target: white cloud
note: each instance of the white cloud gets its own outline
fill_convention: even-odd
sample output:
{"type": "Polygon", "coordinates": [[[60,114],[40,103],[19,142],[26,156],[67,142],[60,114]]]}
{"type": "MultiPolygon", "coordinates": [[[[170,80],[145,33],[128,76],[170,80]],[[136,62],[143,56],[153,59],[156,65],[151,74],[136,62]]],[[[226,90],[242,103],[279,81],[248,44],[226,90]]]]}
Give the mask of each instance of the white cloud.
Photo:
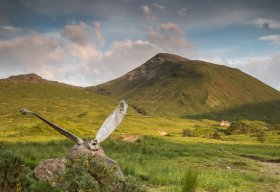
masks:
{"type": "Polygon", "coordinates": [[[278,53],[279,54],[274,54],[266,56],[254,56],[238,58],[225,58],[213,56],[214,57],[209,57],[199,58],[202,60],[219,64],[226,65],[232,67],[238,68],[246,73],[253,76],[276,89],[280,90],[280,78],[279,74],[280,68],[280,54],[278,53]]]}
{"type": "Polygon", "coordinates": [[[269,19],[263,18],[257,18],[251,21],[246,23],[247,24],[249,24],[260,28],[271,29],[280,29],[280,22],[276,20],[269,19]]]}
{"type": "Polygon", "coordinates": [[[79,45],[84,45],[88,43],[89,43],[89,36],[90,38],[92,31],[93,33],[93,29],[87,25],[83,22],[82,22],[78,24],[70,24],[65,26],[60,32],[61,36],[79,45]]]}
{"type": "Polygon", "coordinates": [[[20,64],[28,67],[30,62],[32,63],[36,63],[37,67],[46,64],[45,60],[46,61],[51,61],[54,65],[61,62],[63,59],[63,51],[59,45],[55,40],[42,36],[35,32],[30,35],[16,38],[11,40],[0,41],[0,47],[1,63],[8,63],[16,66],[20,64]]]}
{"type": "Polygon", "coordinates": [[[187,14],[187,9],[186,8],[182,8],[177,11],[178,16],[182,18],[186,16],[187,14]]]}
{"type": "Polygon", "coordinates": [[[182,30],[179,26],[174,23],[165,23],[160,25],[158,29],[154,29],[147,32],[149,33],[147,34],[149,41],[157,46],[164,52],[176,53],[189,58],[193,58],[196,57],[196,49],[195,44],[188,40],[185,36],[182,30]]]}
{"type": "Polygon", "coordinates": [[[280,35],[266,35],[268,36],[263,36],[259,37],[259,40],[267,41],[271,43],[278,44],[280,43],[280,35]]]}
{"type": "Polygon", "coordinates": [[[156,46],[146,41],[139,40],[133,41],[134,40],[117,41],[113,42],[106,51],[102,51],[97,48],[95,44],[96,40],[100,42],[104,39],[100,24],[89,25],[85,23],[78,23],[65,26],[60,33],[44,34],[44,35],[36,33],[8,40],[4,40],[0,41],[1,75],[6,74],[15,75],[15,73],[36,73],[48,79],[55,80],[76,85],[87,86],[104,82],[120,76],[132,69],[140,65],[160,51],[156,46]]]}
{"type": "Polygon", "coordinates": [[[157,3],[153,3],[153,6],[161,11],[165,11],[166,6],[164,5],[159,4],[157,3]]]}
{"type": "Polygon", "coordinates": [[[16,30],[20,30],[20,28],[6,25],[5,26],[1,26],[0,28],[6,30],[10,30],[11,31],[16,30]]]}
{"type": "Polygon", "coordinates": [[[35,71],[49,78],[50,71],[55,70],[59,71],[59,69],[64,60],[64,51],[58,42],[53,39],[46,37],[34,32],[30,35],[16,38],[11,40],[1,41],[0,42],[1,70],[9,72],[14,71],[26,72],[31,72],[35,71]]]}
{"type": "Polygon", "coordinates": [[[32,31],[28,29],[17,27],[10,25],[3,25],[1,26],[0,27],[0,37],[4,39],[8,39],[16,37],[20,35],[31,33],[32,33],[32,31]]]}
{"type": "Polygon", "coordinates": [[[270,85],[279,90],[280,90],[280,79],[279,75],[280,67],[280,54],[274,54],[269,56],[263,57],[257,56],[249,58],[244,58],[242,63],[241,62],[241,66],[237,65],[238,66],[243,70],[248,73],[256,77],[262,81],[270,85]]]}
{"type": "Polygon", "coordinates": [[[155,19],[155,17],[152,13],[150,7],[147,5],[141,5],[141,7],[140,7],[144,14],[145,18],[145,19],[150,21],[155,19]]]}
{"type": "Polygon", "coordinates": [[[95,22],[95,27],[94,31],[96,36],[98,40],[100,45],[104,45],[105,41],[105,39],[101,31],[101,26],[100,22],[95,22]]]}
{"type": "Polygon", "coordinates": [[[105,43],[105,39],[101,31],[101,27],[100,22],[95,22],[93,26],[93,24],[89,25],[83,22],[79,22],[81,23],[73,23],[65,26],[60,32],[61,36],[81,46],[89,44],[98,44],[102,45],[105,43]]]}
{"type": "Polygon", "coordinates": [[[160,24],[160,29],[168,31],[172,31],[179,34],[184,32],[182,30],[178,25],[177,25],[174,23],[162,23],[164,24],[160,24]]]}

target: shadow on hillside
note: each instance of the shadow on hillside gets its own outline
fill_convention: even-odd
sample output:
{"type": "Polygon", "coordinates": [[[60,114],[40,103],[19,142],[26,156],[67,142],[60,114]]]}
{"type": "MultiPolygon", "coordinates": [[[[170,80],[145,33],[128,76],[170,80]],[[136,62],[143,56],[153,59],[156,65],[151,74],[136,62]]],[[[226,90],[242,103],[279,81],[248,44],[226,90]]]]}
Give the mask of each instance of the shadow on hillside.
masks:
{"type": "Polygon", "coordinates": [[[183,116],[184,118],[201,119],[211,119],[220,121],[221,120],[235,120],[240,119],[257,120],[264,121],[270,123],[280,123],[280,100],[276,100],[270,102],[255,104],[246,105],[230,109],[217,112],[211,112],[195,115],[187,115],[183,116]]]}

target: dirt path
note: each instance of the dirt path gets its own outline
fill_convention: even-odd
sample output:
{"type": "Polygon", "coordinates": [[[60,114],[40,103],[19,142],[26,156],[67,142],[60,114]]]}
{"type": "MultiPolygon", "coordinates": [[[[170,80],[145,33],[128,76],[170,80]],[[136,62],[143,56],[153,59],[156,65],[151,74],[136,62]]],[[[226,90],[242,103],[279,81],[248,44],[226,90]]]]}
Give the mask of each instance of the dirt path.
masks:
{"type": "Polygon", "coordinates": [[[258,160],[258,164],[262,166],[261,167],[260,171],[263,173],[265,173],[277,176],[279,179],[280,177],[280,163],[263,162],[259,162],[258,160]]]}
{"type": "MultiPolygon", "coordinates": [[[[241,157],[248,159],[249,159],[260,166],[260,173],[262,173],[270,176],[277,179],[280,179],[280,164],[279,159],[275,160],[270,160],[268,161],[264,159],[258,157],[252,156],[244,156],[244,155],[241,157]]],[[[280,191],[280,186],[279,182],[278,184],[267,183],[265,184],[261,183],[256,185],[260,192],[261,191],[277,192],[280,191]]]]}
{"type": "Polygon", "coordinates": [[[261,166],[260,171],[262,173],[264,173],[275,176],[278,178],[280,178],[280,161],[279,159],[271,160],[266,160],[262,158],[253,156],[244,155],[240,156],[244,158],[250,159],[255,162],[261,166]]]}

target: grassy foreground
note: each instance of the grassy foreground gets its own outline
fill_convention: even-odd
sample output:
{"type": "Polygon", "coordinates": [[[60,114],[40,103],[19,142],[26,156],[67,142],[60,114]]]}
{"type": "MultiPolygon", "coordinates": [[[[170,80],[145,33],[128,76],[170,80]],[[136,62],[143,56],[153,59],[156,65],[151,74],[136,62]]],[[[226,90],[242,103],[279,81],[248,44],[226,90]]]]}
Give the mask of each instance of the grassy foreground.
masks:
{"type": "MultiPolygon", "coordinates": [[[[129,111],[128,115],[124,120],[122,124],[110,139],[101,144],[109,157],[118,161],[125,174],[128,174],[136,177],[144,183],[149,189],[149,191],[181,191],[183,181],[188,170],[195,170],[198,174],[197,191],[278,191],[280,188],[280,180],[279,171],[280,165],[276,163],[262,162],[243,157],[243,155],[260,158],[264,161],[275,160],[280,159],[280,137],[279,132],[269,132],[265,143],[259,143],[254,135],[222,135],[222,138],[218,140],[209,138],[193,137],[181,137],[182,128],[199,129],[204,130],[202,136],[210,130],[222,129],[214,121],[204,120],[200,121],[174,118],[152,117],[148,118],[139,116],[132,111],[129,111]],[[136,136],[141,136],[139,140],[133,143],[128,143],[121,140],[131,135],[136,136]],[[159,130],[169,133],[169,136],[163,136],[159,135],[159,130]]],[[[27,126],[20,137],[16,134],[11,136],[1,136],[1,141],[0,146],[1,152],[9,151],[22,157],[28,166],[34,168],[40,160],[44,159],[60,157],[68,154],[69,149],[73,146],[72,142],[66,140],[41,123],[36,121],[38,124],[27,126]]],[[[69,117],[66,123],[65,118],[58,119],[59,124],[68,124],[73,128],[77,123],[78,134],[84,137],[93,137],[97,129],[97,125],[91,130],[80,130],[81,122],[87,122],[92,118],[89,112],[80,117],[69,117]]],[[[103,117],[99,117],[101,122],[103,117]]]]}

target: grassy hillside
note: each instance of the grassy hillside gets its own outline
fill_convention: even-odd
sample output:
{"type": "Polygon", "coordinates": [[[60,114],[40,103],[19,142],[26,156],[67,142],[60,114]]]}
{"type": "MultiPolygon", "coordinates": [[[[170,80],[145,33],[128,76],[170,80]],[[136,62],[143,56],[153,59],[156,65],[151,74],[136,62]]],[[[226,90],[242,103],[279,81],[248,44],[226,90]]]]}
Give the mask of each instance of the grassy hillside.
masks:
{"type": "MultiPolygon", "coordinates": [[[[93,137],[105,119],[115,108],[118,104],[118,101],[98,94],[88,92],[82,88],[44,80],[42,79],[38,81],[34,79],[30,81],[25,79],[18,78],[11,80],[0,80],[0,140],[17,141],[35,141],[59,139],[65,139],[51,128],[32,115],[23,115],[18,111],[22,108],[25,107],[38,113],[55,123],[74,133],[84,138],[93,137]]],[[[139,114],[130,106],[128,112],[124,120],[118,129],[112,136],[116,138],[119,137],[124,137],[128,135],[145,135],[158,136],[159,129],[171,133],[181,134],[183,128],[192,127],[195,125],[206,126],[209,124],[218,124],[214,121],[199,121],[176,118],[162,117],[143,117],[139,114]]]]}
{"type": "Polygon", "coordinates": [[[280,122],[280,92],[272,88],[258,80],[236,69],[200,61],[187,60],[181,57],[169,54],[158,54],[141,66],[121,77],[112,81],[93,87],[89,87],[88,90],[112,97],[118,99],[126,99],[138,109],[152,115],[187,116],[197,116],[202,115],[206,118],[211,117],[210,113],[228,111],[226,117],[230,119],[240,116],[244,118],[257,119],[280,122]],[[268,115],[266,110],[262,110],[266,103],[273,103],[268,115]],[[248,105],[252,106],[253,110],[247,110],[248,105]]]}
{"type": "MultiPolygon", "coordinates": [[[[108,156],[118,161],[125,175],[132,175],[146,185],[150,191],[180,191],[186,174],[190,170],[197,170],[198,176],[197,191],[278,191],[280,179],[277,171],[280,166],[269,161],[279,161],[280,157],[279,149],[280,135],[277,130],[267,132],[267,139],[262,143],[258,142],[255,134],[239,135],[225,135],[225,128],[219,126],[219,122],[205,119],[201,120],[194,120],[176,117],[160,117],[156,116],[146,117],[139,114],[130,107],[126,116],[120,126],[102,146],[108,156]],[[195,137],[183,137],[182,133],[185,128],[194,132],[195,137]],[[140,139],[133,143],[126,142],[122,140],[132,136],[140,139]],[[221,135],[221,139],[213,139],[212,135],[217,132],[221,135]],[[163,131],[168,136],[162,136],[163,131]],[[262,161],[250,159],[251,157],[262,161]]],[[[25,163],[32,169],[43,159],[60,157],[68,154],[70,149],[74,144],[31,115],[22,116],[19,112],[19,108],[26,107],[41,114],[50,120],[83,138],[93,138],[96,132],[109,113],[115,108],[118,102],[107,97],[88,92],[81,88],[54,82],[50,82],[31,75],[11,78],[7,80],[0,80],[0,158],[4,152],[10,152],[23,158],[25,163]]],[[[257,125],[263,129],[269,129],[270,125],[261,122],[245,121],[251,125],[257,125]]]]}
{"type": "Polygon", "coordinates": [[[0,113],[0,137],[5,138],[16,138],[19,140],[21,136],[27,135],[39,137],[40,136],[59,135],[57,134],[39,120],[31,115],[22,116],[19,112],[19,110],[24,107],[39,113],[54,122],[59,123],[74,133],[81,134],[84,132],[91,134],[96,131],[96,130],[102,121],[116,106],[117,102],[109,98],[92,93],[89,93],[81,88],[41,79],[30,80],[30,75],[23,79],[13,79],[0,80],[0,104],[1,108],[0,113]],[[90,122],[76,121],[69,121],[69,117],[77,117],[82,116],[87,113],[91,113],[91,117],[90,122]]]}

